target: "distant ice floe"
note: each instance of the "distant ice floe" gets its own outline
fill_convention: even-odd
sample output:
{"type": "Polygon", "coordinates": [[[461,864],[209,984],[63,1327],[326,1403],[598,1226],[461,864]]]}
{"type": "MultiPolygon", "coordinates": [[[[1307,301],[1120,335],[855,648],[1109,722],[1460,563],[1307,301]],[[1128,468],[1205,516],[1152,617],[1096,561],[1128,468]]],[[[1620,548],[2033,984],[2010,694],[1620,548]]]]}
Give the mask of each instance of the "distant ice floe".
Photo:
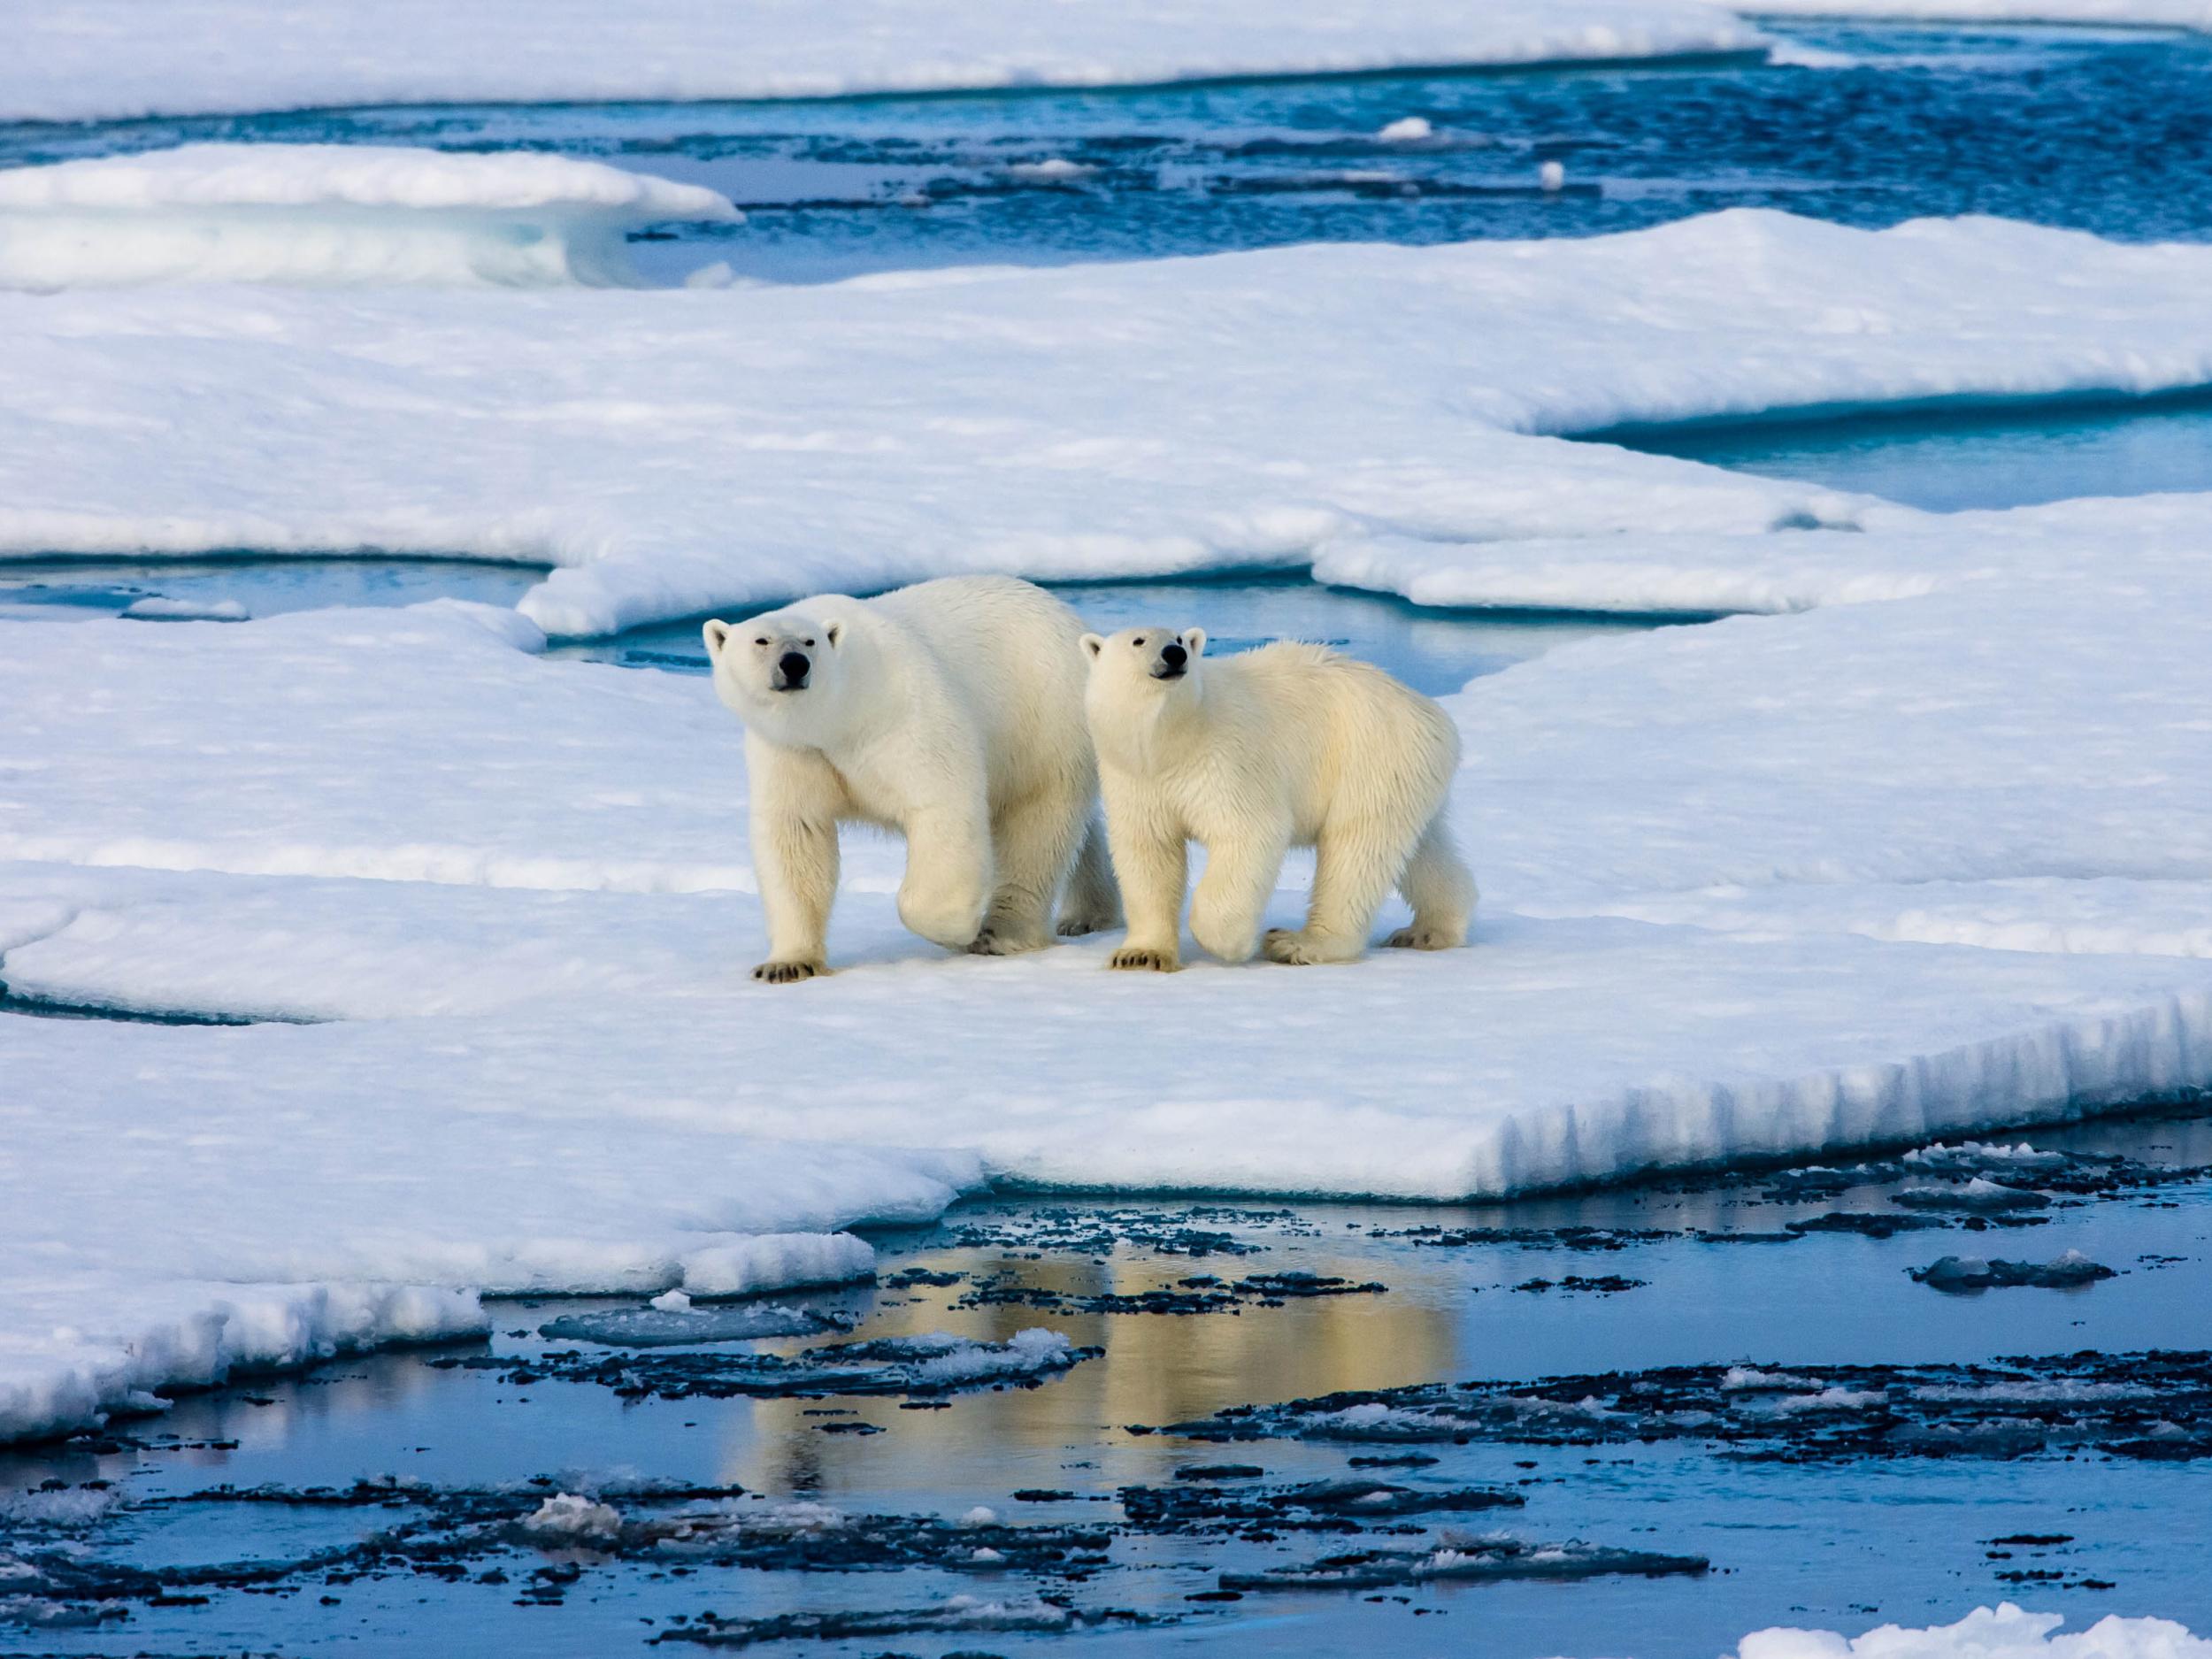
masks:
{"type": "Polygon", "coordinates": [[[1920,1628],[1886,1624],[1851,1639],[1834,1632],[1777,1627],[1743,1637],[1732,1659],[2212,1659],[2212,1640],[2197,1636],[2179,1624],[2159,1618],[2109,1616],[2080,1632],[2061,1633],[2063,1614],[2028,1612],[2010,1602],[1977,1609],[1955,1624],[1920,1628]]]}
{"type": "Polygon", "coordinates": [[[1620,236],[1418,248],[1319,245],[1210,258],[1033,271],[962,271],[675,295],[542,294],[526,308],[450,291],[260,292],[244,328],[234,296],[188,289],[0,297],[0,553],[172,555],[230,549],[460,554],[563,565],[521,608],[549,634],[584,635],[822,589],[864,590],[967,568],[1072,579],[1317,565],[1325,579],[1451,605],[1553,605],[1634,611],[1777,611],[1924,593],[2010,558],[1992,516],[1945,520],[1831,490],[1549,435],[1763,411],[2142,392],[2212,383],[2212,248],[2130,246],[1994,219],[1917,221],[1875,234],[1768,211],[1735,211],[1620,236]],[[202,387],[204,420],[175,420],[167,388],[202,387]],[[1880,525],[1927,534],[1879,546],[1854,532],[1880,525]],[[2048,303],[2051,272],[2067,273],[2067,306],[2048,303]]]}
{"type": "Polygon", "coordinates": [[[626,251],[626,234],[646,225],[676,220],[734,223],[742,217],[717,192],[591,163],[535,153],[465,154],[377,146],[210,144],[0,172],[0,287],[40,291],[160,282],[219,282],[527,287],[634,285],[639,280],[626,251]]]}
{"type": "Polygon", "coordinates": [[[136,0],[74,0],[67,8],[18,7],[0,68],[0,119],[54,121],[382,104],[808,97],[875,93],[1150,84],[1226,77],[1356,72],[1756,51],[1766,37],[1731,12],[1697,0],[1489,0],[1479,7],[1421,1],[1225,0],[1200,8],[1156,0],[1107,7],[1028,5],[1018,0],[973,0],[954,8],[908,0],[854,0],[828,27],[811,0],[641,0],[625,8],[621,30],[609,33],[595,0],[484,0],[458,10],[438,0],[387,0],[376,6],[297,7],[270,0],[178,0],[151,12],[136,0]]]}

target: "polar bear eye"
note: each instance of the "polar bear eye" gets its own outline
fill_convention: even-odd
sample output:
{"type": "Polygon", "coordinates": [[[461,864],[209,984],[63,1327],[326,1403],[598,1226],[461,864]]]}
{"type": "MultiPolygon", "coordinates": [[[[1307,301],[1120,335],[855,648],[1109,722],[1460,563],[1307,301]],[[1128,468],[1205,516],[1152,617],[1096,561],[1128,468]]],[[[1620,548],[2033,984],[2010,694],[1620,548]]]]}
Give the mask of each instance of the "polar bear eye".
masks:
{"type": "Polygon", "coordinates": [[[771,642],[764,637],[758,637],[753,641],[756,646],[764,648],[771,642]]]}
{"type": "Polygon", "coordinates": [[[1132,641],[1133,648],[1141,648],[1146,642],[1144,637],[1139,636],[1132,641]]]}
{"type": "Polygon", "coordinates": [[[815,640],[809,638],[803,642],[805,647],[810,649],[814,647],[816,643],[815,640]]]}

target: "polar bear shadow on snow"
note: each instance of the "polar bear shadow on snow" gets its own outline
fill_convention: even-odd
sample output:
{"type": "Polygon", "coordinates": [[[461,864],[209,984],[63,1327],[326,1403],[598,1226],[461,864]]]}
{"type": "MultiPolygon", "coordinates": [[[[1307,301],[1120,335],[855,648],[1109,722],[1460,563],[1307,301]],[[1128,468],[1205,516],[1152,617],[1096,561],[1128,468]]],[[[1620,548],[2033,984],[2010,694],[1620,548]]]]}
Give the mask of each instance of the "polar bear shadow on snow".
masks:
{"type": "Polygon", "coordinates": [[[840,876],[839,826],[856,821],[903,834],[909,852],[896,908],[908,929],[949,949],[1010,954],[1117,924],[1120,910],[1096,813],[1096,772],[1082,704],[1087,680],[1079,619],[1064,603],[1028,582],[987,575],[928,581],[867,600],[828,594],[737,624],[711,619],[702,627],[718,695],[744,722],[752,846],[770,942],[755,978],[780,984],[826,972],[826,928],[840,876]]]}
{"type": "Polygon", "coordinates": [[[1345,963],[1363,955],[1379,908],[1394,886],[1413,909],[1413,922],[1389,937],[1388,945],[1433,950],[1464,945],[1479,892],[1450,836],[1446,803],[1458,757],[1457,729],[1441,707],[1376,667],[1316,645],[1284,642],[1208,661],[1203,630],[1141,626],[1081,640],[1089,662],[1086,710],[1098,762],[1113,864],[1129,918],[1128,938],[1110,960],[1116,969],[1178,969],[1189,840],[1201,842],[1209,856],[1191,906],[1190,928],[1202,947],[1227,963],[1260,954],[1285,964],[1345,963]],[[1315,878],[1305,926],[1259,932],[1290,848],[1316,849],[1315,878]]]}

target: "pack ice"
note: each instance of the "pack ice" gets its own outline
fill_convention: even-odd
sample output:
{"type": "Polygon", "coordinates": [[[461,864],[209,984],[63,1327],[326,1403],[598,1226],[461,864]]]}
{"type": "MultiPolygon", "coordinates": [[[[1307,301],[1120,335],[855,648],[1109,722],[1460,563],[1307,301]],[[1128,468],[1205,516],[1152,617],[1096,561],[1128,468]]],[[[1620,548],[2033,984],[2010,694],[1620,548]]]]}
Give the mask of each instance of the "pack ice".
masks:
{"type": "Polygon", "coordinates": [[[620,286],[638,281],[625,245],[626,232],[661,221],[738,221],[730,202],[713,191],[557,156],[519,153],[471,155],[375,146],[209,144],[127,156],[0,171],[0,288],[38,291],[156,281],[620,286]]]}
{"type": "Polygon", "coordinates": [[[746,1240],[928,1215],[995,1172],[1049,1183],[1442,1198],[1982,1130],[2212,1085],[2212,771],[2204,495],[1939,517],[1548,434],[1785,406],[2133,390],[2212,381],[2211,254],[1970,220],[1870,233],[1736,212],[1587,243],[1295,250],[1149,265],[868,280],[825,289],[527,294],[180,286],[0,296],[0,534],[12,550],[401,548],[568,561],[519,612],[451,603],[242,622],[10,624],[0,685],[0,978],[36,1004],[262,1020],[220,1028],[1,1018],[0,1222],[0,1432],[40,1432],[253,1360],[465,1326],[486,1289],[771,1290],[810,1252],[746,1240]],[[825,982],[754,987],[759,931],[739,735],[702,682],[545,657],[545,634],[985,565],[1050,576],[1310,562],[1336,579],[1471,603],[1635,603],[1775,612],[1578,646],[1473,684],[1450,703],[1465,751],[1453,810],[1489,898],[1471,949],[1329,971],[1203,966],[1148,983],[1102,972],[1106,939],[1011,960],[945,956],[896,925],[897,847],[855,840],[825,982]]]}
{"type": "Polygon", "coordinates": [[[374,8],[288,6],[273,0],[175,0],[153,12],[131,0],[77,0],[66,9],[18,7],[0,69],[0,119],[57,121],[373,104],[773,98],[1014,88],[1138,85],[1218,78],[1638,58],[1759,50],[1764,37],[1728,11],[1697,0],[1493,0],[1476,9],[1434,0],[1323,4],[1321,0],[1222,0],[1201,9],[1149,0],[1105,9],[974,0],[953,8],[917,0],[852,0],[828,30],[810,0],[640,0],[611,34],[593,0],[480,0],[460,12],[439,0],[388,0],[374,8]]]}

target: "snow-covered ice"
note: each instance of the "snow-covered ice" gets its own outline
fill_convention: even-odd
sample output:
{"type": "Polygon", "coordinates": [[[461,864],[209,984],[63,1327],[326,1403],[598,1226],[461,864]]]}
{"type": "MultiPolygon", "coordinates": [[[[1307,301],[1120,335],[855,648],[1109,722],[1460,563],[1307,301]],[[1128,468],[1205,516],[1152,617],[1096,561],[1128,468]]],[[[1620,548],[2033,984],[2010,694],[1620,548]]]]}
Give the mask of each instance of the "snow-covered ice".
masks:
{"type": "Polygon", "coordinates": [[[373,146],[204,143],[142,154],[0,171],[0,288],[38,291],[155,282],[401,283],[451,286],[634,285],[638,280],[624,243],[627,231],[665,220],[735,222],[742,217],[718,193],[594,163],[536,153],[465,154],[373,146]]]}
{"type": "Polygon", "coordinates": [[[810,0],[637,0],[612,31],[594,0],[479,0],[461,9],[438,0],[385,0],[375,7],[286,5],[279,0],[167,0],[155,12],[132,0],[73,0],[68,7],[12,6],[7,54],[0,58],[0,119],[52,121],[373,104],[817,97],[871,93],[1151,84],[1213,78],[1505,65],[1759,50],[1765,37],[1730,11],[1696,0],[1488,0],[1484,4],[1223,0],[1202,8],[1145,0],[1109,7],[972,0],[953,8],[925,0],[852,0],[828,28],[810,0]]]}
{"type": "Polygon", "coordinates": [[[867,1265],[850,1224],[929,1215],[991,1172],[1045,1183],[1448,1197],[1993,1128],[2212,1083],[2212,668],[2202,650],[2212,496],[2154,497],[1947,517],[1543,434],[1764,408],[2170,387],[2212,380],[2211,255],[1976,220],[1870,233],[1736,212],[1593,242],[1298,250],[1141,266],[875,279],[824,289],[503,294],[182,287],[0,298],[0,536],[14,551],[386,547],[568,562],[519,613],[453,603],[245,622],[0,624],[0,976],[18,995],[75,1005],[294,1021],[221,1029],[0,1017],[0,1182],[40,1202],[0,1208],[0,1435],[61,1427],[235,1366],[477,1327],[488,1290],[739,1293],[867,1265]],[[1199,963],[1171,979],[1106,975],[1102,939],[1012,960],[946,957],[896,925],[897,847],[855,838],[822,983],[762,987],[740,736],[703,682],[543,657],[545,631],[579,633],[790,592],[991,566],[1046,576],[1312,562],[1333,579],[1453,602],[1779,611],[1562,649],[1452,698],[1466,754],[1454,810],[1488,896],[1471,949],[1310,973],[1199,963]]]}
{"type": "Polygon", "coordinates": [[[1853,1638],[1832,1631],[1775,1628],[1754,1632],[1741,1639],[1733,1659],[2212,1659],[2212,1643],[2177,1624],[2159,1618],[2109,1616],[2079,1632],[2062,1632],[2063,1614],[2026,1611],[2008,1602],[1977,1609],[1955,1624],[1918,1628],[1887,1624],[1853,1638]]]}
{"type": "Polygon", "coordinates": [[[964,568],[1071,578],[1296,565],[1438,603],[1580,603],[1624,609],[1775,609],[1925,588],[1929,543],[1884,561],[1860,540],[1769,534],[1778,526],[1874,525],[1906,516],[1857,497],[1545,434],[1786,408],[2154,390],[2212,382],[2212,248],[2115,245],[2083,234],[1986,220],[1919,221],[1877,234],[1747,210],[1609,238],[1425,248],[1325,246],[1137,265],[874,277],[828,287],[631,293],[170,288],[1,296],[0,463],[0,553],[185,554],[219,549],[460,554],[564,565],[521,607],[550,634],[575,636],[826,589],[869,589],[964,568]],[[1502,568],[1498,539],[1548,538],[1502,568]]]}

